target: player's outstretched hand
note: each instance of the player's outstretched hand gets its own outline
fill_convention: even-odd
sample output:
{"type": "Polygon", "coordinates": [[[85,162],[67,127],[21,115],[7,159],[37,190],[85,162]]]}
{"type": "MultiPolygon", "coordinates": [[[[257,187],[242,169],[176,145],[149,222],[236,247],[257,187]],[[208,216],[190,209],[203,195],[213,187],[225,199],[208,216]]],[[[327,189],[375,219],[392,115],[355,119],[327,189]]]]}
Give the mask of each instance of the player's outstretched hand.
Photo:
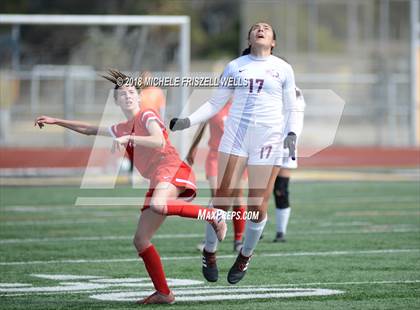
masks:
{"type": "Polygon", "coordinates": [[[113,153],[117,150],[119,151],[129,143],[131,137],[129,136],[131,135],[126,135],[114,139],[111,151],[113,153]]]}
{"type": "Polygon", "coordinates": [[[171,131],[183,130],[190,127],[190,122],[189,118],[172,118],[170,122],[170,126],[169,126],[171,131]]]}
{"type": "Polygon", "coordinates": [[[45,116],[39,116],[41,117],[37,117],[35,121],[34,126],[38,126],[42,129],[43,128],[45,124],[54,124],[56,123],[56,119],[51,117],[45,116]]]}
{"type": "Polygon", "coordinates": [[[297,137],[295,133],[290,131],[284,141],[284,146],[285,150],[287,147],[289,150],[289,157],[291,157],[293,161],[294,160],[296,159],[295,150],[296,152],[296,145],[297,137]]]}

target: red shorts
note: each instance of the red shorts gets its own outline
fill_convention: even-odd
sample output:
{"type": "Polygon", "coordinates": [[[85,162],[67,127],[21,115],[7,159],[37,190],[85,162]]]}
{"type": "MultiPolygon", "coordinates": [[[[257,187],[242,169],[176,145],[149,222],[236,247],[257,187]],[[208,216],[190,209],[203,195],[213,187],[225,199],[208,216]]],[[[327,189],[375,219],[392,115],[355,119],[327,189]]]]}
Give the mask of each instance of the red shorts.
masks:
{"type": "Polygon", "coordinates": [[[174,185],[182,190],[178,197],[183,199],[187,201],[192,201],[196,196],[196,183],[195,176],[190,166],[183,162],[179,165],[174,165],[168,164],[160,165],[150,180],[150,184],[149,189],[145,196],[145,199],[142,211],[150,207],[151,199],[156,185],[162,182],[168,182],[174,185]]]}
{"type": "MultiPolygon", "coordinates": [[[[205,163],[205,167],[206,177],[208,179],[211,177],[217,177],[218,171],[218,151],[214,150],[209,150],[205,163]]],[[[247,177],[247,170],[245,170],[242,177],[245,180],[247,177]]]]}

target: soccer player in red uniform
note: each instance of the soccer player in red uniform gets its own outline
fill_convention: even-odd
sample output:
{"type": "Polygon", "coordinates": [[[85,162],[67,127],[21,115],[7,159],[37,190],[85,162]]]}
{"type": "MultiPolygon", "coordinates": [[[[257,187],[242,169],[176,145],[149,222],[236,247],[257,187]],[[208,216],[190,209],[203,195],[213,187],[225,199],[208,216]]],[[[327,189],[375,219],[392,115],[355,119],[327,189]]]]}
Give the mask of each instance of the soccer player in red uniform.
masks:
{"type": "MultiPolygon", "coordinates": [[[[224,130],[224,123],[227,117],[232,102],[229,100],[223,108],[214,116],[211,119],[198,129],[187,156],[187,161],[191,166],[194,162],[194,159],[197,147],[208,124],[209,125],[210,135],[208,142],[209,151],[208,152],[205,163],[205,167],[206,177],[209,183],[212,197],[215,197],[217,187],[218,153],[218,149],[224,130]]],[[[234,236],[234,242],[233,247],[234,251],[239,252],[242,245],[242,238],[246,222],[243,216],[245,209],[243,199],[243,191],[240,185],[234,190],[233,197],[235,197],[233,204],[233,208],[236,214],[233,218],[234,236]]],[[[208,251],[214,252],[218,244],[203,244],[198,245],[200,250],[206,249],[208,251]]],[[[246,178],[246,174],[244,174],[243,179],[246,178]]],[[[212,227],[208,227],[205,229],[212,229],[212,227]]]]}
{"type": "Polygon", "coordinates": [[[134,245],[143,261],[156,290],[152,295],[137,302],[141,304],[152,304],[173,303],[175,299],[168,286],[159,254],[151,242],[152,237],[168,215],[177,215],[183,217],[198,218],[201,211],[213,215],[210,220],[218,237],[222,240],[226,233],[226,224],[220,218],[224,216],[219,212],[185,202],[180,202],[178,198],[193,199],[196,194],[196,188],[194,175],[190,167],[181,160],[176,150],[171,144],[168,138],[168,134],[163,123],[155,111],[149,110],[140,111],[138,90],[133,86],[128,85],[118,86],[118,80],[128,78],[123,73],[112,70],[106,78],[115,84],[114,98],[116,103],[126,116],[127,121],[114,125],[109,128],[104,128],[82,122],[54,118],[46,116],[40,116],[34,121],[41,129],[46,124],[56,125],[87,135],[98,135],[114,137],[114,147],[119,148],[124,147],[142,176],[150,180],[150,184],[134,238],[134,245]]]}

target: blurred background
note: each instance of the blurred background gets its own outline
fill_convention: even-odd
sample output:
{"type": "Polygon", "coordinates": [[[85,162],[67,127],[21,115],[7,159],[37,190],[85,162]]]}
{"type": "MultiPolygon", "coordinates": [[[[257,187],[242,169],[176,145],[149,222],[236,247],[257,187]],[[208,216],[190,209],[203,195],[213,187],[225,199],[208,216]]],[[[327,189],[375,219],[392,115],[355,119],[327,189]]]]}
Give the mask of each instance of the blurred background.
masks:
{"type": "MultiPolygon", "coordinates": [[[[353,0],[205,1],[117,1],[112,0],[90,1],[13,1],[3,0],[0,7],[0,24],[0,169],[3,177],[42,175],[81,174],[88,161],[95,140],[52,127],[43,130],[42,134],[32,126],[35,117],[43,114],[98,123],[103,119],[105,106],[110,93],[111,85],[99,76],[109,68],[116,68],[134,75],[146,70],[157,76],[172,76],[188,74],[202,76],[217,76],[228,61],[238,56],[247,43],[248,28],[257,21],[267,21],[277,31],[277,46],[273,53],[285,57],[294,66],[297,84],[308,94],[304,136],[307,146],[328,150],[302,160],[302,167],[419,167],[419,118],[419,60],[420,56],[419,33],[419,4],[417,0],[353,0]],[[42,16],[35,21],[29,16],[13,16],[7,14],[43,14],[122,15],[139,16],[134,25],[127,17],[127,24],[105,24],[106,18],[71,23],[42,16]],[[311,96],[311,90],[330,90],[346,104],[331,116],[322,96],[311,96]],[[326,131],[332,132],[330,141],[318,141],[320,136],[327,135],[326,131]],[[183,16],[178,22],[170,21],[168,16],[183,16]],[[152,21],[151,16],[161,16],[152,21]]],[[[166,121],[185,110],[186,101],[193,89],[163,88],[166,104],[164,116],[166,121]]],[[[184,154],[191,140],[192,132],[186,136],[174,136],[174,142],[184,154]]],[[[91,156],[91,164],[102,168],[106,161],[94,161],[91,156]]],[[[194,100],[188,109],[193,110],[204,101],[194,100]]]]}

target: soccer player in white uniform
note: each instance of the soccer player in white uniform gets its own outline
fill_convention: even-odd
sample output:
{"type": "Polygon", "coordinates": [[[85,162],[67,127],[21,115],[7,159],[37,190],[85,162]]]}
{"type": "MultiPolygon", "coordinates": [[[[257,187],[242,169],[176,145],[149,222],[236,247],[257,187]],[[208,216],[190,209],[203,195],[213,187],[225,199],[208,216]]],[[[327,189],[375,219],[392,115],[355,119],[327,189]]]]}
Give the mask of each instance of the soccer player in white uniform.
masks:
{"type": "MultiPolygon", "coordinates": [[[[290,156],[294,157],[297,129],[303,120],[303,108],[296,99],[294,73],[292,67],[285,61],[271,54],[276,42],[275,33],[270,25],[261,21],[252,26],[248,34],[248,47],[241,57],[235,59],[227,65],[221,77],[221,83],[212,98],[187,118],[180,119],[176,118],[172,119],[170,125],[171,130],[181,130],[208,120],[223,108],[223,104],[232,96],[233,100],[225,125],[225,130],[219,146],[218,185],[215,197],[210,206],[225,210],[230,207],[233,188],[242,176],[245,166],[248,170],[248,211],[257,212],[258,216],[251,220],[247,220],[244,244],[228,274],[228,283],[235,284],[244,277],[251,257],[266,224],[268,203],[279,168],[276,163],[282,156],[284,147],[289,149],[290,156]],[[232,78],[236,83],[227,87],[222,80],[232,78]]],[[[220,231],[214,231],[211,226],[206,231],[206,241],[203,253],[203,276],[212,283],[218,280],[218,271],[216,261],[217,240],[222,240],[220,231]]]]}

